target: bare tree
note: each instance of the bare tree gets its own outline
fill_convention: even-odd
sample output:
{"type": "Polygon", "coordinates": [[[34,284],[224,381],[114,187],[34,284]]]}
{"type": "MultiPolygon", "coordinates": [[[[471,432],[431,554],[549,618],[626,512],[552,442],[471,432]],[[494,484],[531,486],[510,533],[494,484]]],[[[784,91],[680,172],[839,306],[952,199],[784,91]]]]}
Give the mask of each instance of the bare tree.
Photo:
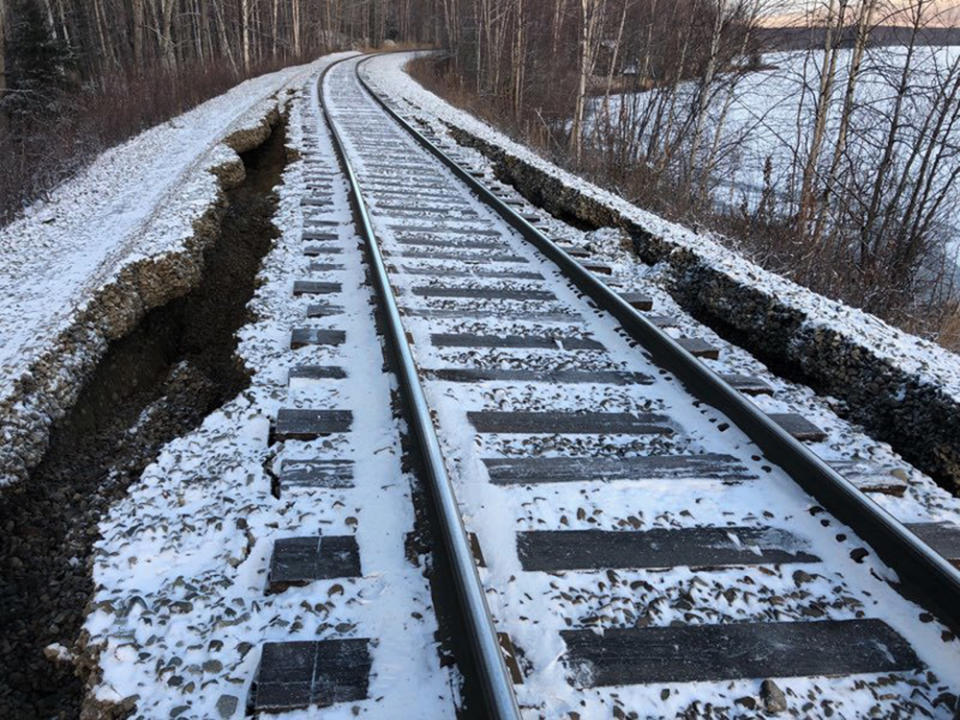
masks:
{"type": "Polygon", "coordinates": [[[570,139],[570,146],[574,161],[578,165],[582,162],[584,123],[584,118],[586,106],[588,81],[594,70],[607,0],[580,0],[580,33],[578,63],[578,75],[570,139]]]}
{"type": "Polygon", "coordinates": [[[241,24],[242,42],[243,64],[245,70],[249,70],[251,63],[251,54],[250,47],[251,35],[250,30],[251,16],[251,0],[241,0],[241,24]]]}
{"type": "MultiPolygon", "coordinates": [[[[2,99],[7,89],[6,74],[6,0],[0,0],[0,99],[2,99]]],[[[0,111],[0,130],[3,130],[4,115],[0,111]]]]}

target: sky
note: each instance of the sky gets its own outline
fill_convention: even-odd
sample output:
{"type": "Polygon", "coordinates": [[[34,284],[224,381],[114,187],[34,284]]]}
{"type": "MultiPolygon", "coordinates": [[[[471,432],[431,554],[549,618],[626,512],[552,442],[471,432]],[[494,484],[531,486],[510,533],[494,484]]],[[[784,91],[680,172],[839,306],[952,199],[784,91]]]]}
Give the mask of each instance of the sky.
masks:
{"type": "MultiPolygon", "coordinates": [[[[779,0],[770,5],[764,25],[772,26],[806,24],[808,13],[812,11],[823,14],[831,0],[779,0]]],[[[927,8],[924,13],[928,19],[927,25],[938,27],[960,27],[960,0],[922,0],[927,8]]],[[[909,9],[917,6],[915,0],[881,0],[881,8],[879,17],[884,25],[909,24],[909,9]]]]}

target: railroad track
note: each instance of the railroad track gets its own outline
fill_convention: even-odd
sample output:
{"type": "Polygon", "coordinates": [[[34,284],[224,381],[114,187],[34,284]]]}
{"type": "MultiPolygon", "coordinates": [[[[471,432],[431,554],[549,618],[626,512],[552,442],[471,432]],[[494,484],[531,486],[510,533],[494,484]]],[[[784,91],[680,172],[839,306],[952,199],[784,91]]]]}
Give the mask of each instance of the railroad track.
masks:
{"type": "MultiPolygon", "coordinates": [[[[483,700],[476,717],[645,717],[692,711],[720,717],[782,710],[829,716],[840,697],[842,715],[954,711],[959,685],[955,632],[960,626],[960,573],[924,542],[930,528],[902,526],[802,445],[818,431],[799,416],[763,416],[747,398],[762,385],[749,378],[719,378],[696,358],[716,351],[695,338],[673,341],[643,315],[653,307],[642,295],[617,293],[514,208],[513,200],[489,189],[364,85],[359,57],[333,65],[321,80],[320,98],[328,130],[317,123],[307,128],[329,139],[312,145],[306,157],[310,190],[303,251],[317,259],[293,291],[311,299],[308,316],[337,322],[344,289],[336,280],[345,237],[323,213],[339,182],[349,191],[367,270],[380,307],[380,330],[393,361],[405,414],[437,515],[471,655],[469,683],[483,700]],[[314,170],[333,147],[341,167],[314,170]]],[[[367,699],[371,644],[405,642],[359,637],[265,645],[249,705],[256,713],[367,699]]],[[[337,568],[316,569],[332,557],[355,576],[368,565],[347,536],[277,544],[271,566],[273,589],[336,576],[337,568]]],[[[356,430],[350,408],[281,409],[274,432],[282,439],[315,439],[356,430]]],[[[347,483],[344,466],[316,457],[291,463],[278,478],[278,494],[347,483]]],[[[342,345],[350,339],[342,329],[294,329],[293,347],[342,345]]],[[[314,365],[294,370],[297,377],[329,379],[339,371],[314,365]]]]}

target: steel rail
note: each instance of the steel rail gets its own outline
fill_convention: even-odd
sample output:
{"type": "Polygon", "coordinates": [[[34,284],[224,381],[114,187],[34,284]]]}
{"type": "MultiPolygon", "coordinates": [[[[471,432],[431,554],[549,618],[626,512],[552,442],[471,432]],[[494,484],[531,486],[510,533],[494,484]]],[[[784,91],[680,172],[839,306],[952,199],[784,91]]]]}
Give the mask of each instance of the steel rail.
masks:
{"type": "Polygon", "coordinates": [[[379,106],[424,148],[438,159],[513,228],[558,266],[562,273],[599,306],[613,315],[630,336],[641,344],[659,366],[676,376],[696,398],[718,409],[743,431],[764,453],[769,460],[783,468],[792,479],[834,516],[854,530],[898,576],[896,584],[902,594],[933,612],[956,634],[960,632],[960,571],[846,479],[768,417],[754,404],[660,329],[504,202],[404,119],[363,78],[359,68],[373,57],[358,62],[355,71],[361,85],[379,106]]]}
{"type": "Polygon", "coordinates": [[[497,720],[519,720],[520,714],[511,677],[504,660],[467,534],[463,525],[456,496],[445,468],[443,457],[414,359],[406,337],[397,303],[362,193],[340,133],[324,99],[323,87],[329,71],[341,63],[356,59],[351,57],[330,65],[321,76],[319,98],[325,120],[331,132],[339,160],[348,179],[353,209],[360,226],[368,253],[372,277],[384,312],[387,335],[395,356],[397,373],[407,409],[408,419],[418,444],[430,488],[439,517],[443,539],[449,553],[454,583],[463,614],[486,708],[485,716],[497,720]]]}

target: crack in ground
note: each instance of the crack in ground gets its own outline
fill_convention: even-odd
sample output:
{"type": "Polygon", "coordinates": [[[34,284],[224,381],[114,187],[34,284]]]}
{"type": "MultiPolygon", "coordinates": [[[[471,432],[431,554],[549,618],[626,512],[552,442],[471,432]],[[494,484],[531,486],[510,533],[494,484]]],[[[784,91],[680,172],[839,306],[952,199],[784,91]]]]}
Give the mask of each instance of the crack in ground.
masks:
{"type": "Polygon", "coordinates": [[[55,424],[46,456],[28,480],[0,491],[0,604],[4,631],[0,639],[0,717],[77,718],[85,687],[71,663],[46,659],[44,649],[53,643],[71,646],[82,629],[87,604],[94,592],[89,566],[100,518],[153,461],[165,444],[197,427],[204,418],[248,386],[249,376],[236,354],[236,330],[252,320],[246,306],[254,292],[261,263],[278,234],[272,222],[279,201],[274,191],[287,163],[283,121],[262,146],[241,156],[246,170],[246,181],[226,193],[228,201],[218,241],[205,252],[201,284],[186,296],[150,311],[131,334],[112,344],[69,415],[55,424]]]}

